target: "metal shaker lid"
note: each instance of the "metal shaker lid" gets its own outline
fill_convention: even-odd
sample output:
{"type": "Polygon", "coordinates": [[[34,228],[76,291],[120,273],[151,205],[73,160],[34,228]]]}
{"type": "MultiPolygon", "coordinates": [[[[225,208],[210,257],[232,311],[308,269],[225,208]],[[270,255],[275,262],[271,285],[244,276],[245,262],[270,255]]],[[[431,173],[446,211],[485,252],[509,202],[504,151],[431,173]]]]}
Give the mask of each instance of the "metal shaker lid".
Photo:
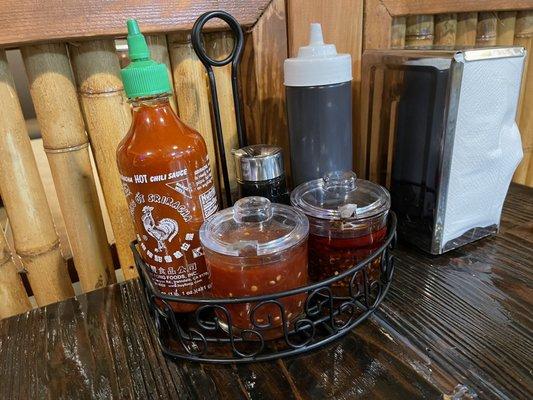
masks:
{"type": "Polygon", "coordinates": [[[280,147],[262,144],[252,145],[233,151],[236,169],[236,174],[238,181],[264,181],[276,178],[284,174],[283,152],[280,147]]]}

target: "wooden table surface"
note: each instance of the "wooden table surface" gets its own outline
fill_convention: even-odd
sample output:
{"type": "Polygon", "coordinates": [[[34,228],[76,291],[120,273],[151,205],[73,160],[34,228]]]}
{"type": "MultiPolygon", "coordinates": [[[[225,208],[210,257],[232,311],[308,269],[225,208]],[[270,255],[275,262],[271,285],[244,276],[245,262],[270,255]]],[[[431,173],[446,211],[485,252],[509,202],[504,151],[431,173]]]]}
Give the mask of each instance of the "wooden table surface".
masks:
{"type": "Polygon", "coordinates": [[[137,280],[119,284],[21,315],[0,322],[0,399],[50,398],[95,399],[125,398],[242,399],[342,399],[365,398],[388,399],[471,399],[533,399],[532,281],[533,255],[533,189],[512,184],[503,214],[501,232],[495,237],[486,239],[439,257],[430,257],[404,244],[398,246],[395,278],[388,296],[377,314],[341,340],[310,354],[294,358],[250,365],[213,365],[166,361],[160,352],[151,333],[150,322],[140,306],[141,294],[137,280]]]}

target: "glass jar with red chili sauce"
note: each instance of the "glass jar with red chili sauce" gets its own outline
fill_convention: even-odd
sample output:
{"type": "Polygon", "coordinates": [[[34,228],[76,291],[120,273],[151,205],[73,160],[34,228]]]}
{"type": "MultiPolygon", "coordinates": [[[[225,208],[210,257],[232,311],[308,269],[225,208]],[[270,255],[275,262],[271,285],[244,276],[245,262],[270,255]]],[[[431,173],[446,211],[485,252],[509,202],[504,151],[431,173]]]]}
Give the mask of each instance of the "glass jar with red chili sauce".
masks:
{"type": "MultiPolygon", "coordinates": [[[[387,230],[387,217],[390,206],[390,195],[386,189],[367,180],[357,179],[356,174],[350,171],[329,173],[325,177],[299,185],[291,194],[291,204],[305,213],[310,221],[309,250],[309,272],[311,281],[319,281],[339,274],[355,265],[378,249],[386,238],[387,230]]],[[[380,279],[380,259],[373,262],[368,269],[369,284],[380,279]]],[[[338,295],[348,295],[351,275],[334,285],[338,295]]],[[[363,292],[363,275],[360,271],[353,282],[351,295],[363,292]]]]}
{"type": "MultiPolygon", "coordinates": [[[[261,197],[246,197],[237,201],[232,208],[228,208],[217,213],[203,224],[200,230],[200,239],[211,276],[213,298],[231,298],[263,295],[281,292],[303,286],[308,282],[307,261],[308,254],[307,243],[309,224],[305,215],[300,211],[286,205],[271,203],[268,199],[261,197]]],[[[228,324],[230,316],[232,328],[260,330],[264,338],[269,339],[283,335],[282,324],[284,320],[288,327],[302,312],[306,297],[304,293],[277,299],[284,307],[284,315],[275,303],[260,304],[256,302],[232,304],[226,305],[229,315],[219,310],[217,315],[222,324],[228,324]]]]}

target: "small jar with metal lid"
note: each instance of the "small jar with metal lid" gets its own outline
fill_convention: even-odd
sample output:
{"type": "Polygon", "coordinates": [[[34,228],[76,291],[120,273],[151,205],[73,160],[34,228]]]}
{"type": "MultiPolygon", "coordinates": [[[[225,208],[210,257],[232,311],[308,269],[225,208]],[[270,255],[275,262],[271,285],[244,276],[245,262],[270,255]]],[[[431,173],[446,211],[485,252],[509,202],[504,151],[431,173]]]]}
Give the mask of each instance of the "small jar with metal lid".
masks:
{"type": "Polygon", "coordinates": [[[259,196],[267,198],[272,202],[276,203],[289,204],[289,195],[287,189],[282,149],[278,147],[264,144],[245,146],[233,152],[236,168],[236,173],[239,189],[239,198],[251,196],[259,196]]]}
{"type": "MultiPolygon", "coordinates": [[[[356,173],[350,172],[332,172],[322,178],[299,185],[291,194],[291,204],[306,213],[310,223],[309,250],[309,273],[312,281],[319,281],[343,272],[355,265],[378,249],[385,240],[387,232],[387,217],[390,207],[390,195],[386,189],[367,180],[357,179],[356,173]]],[[[380,277],[380,260],[375,260],[369,269],[369,283],[377,281],[380,277]]],[[[337,284],[338,291],[344,295],[349,293],[350,276],[337,284]]],[[[353,288],[356,292],[363,289],[363,275],[359,273],[355,280],[358,287],[353,288]]]]}
{"type": "MultiPolygon", "coordinates": [[[[307,263],[307,241],[309,226],[308,221],[303,213],[289,206],[272,203],[264,197],[247,197],[237,201],[233,207],[225,209],[217,213],[203,224],[200,230],[200,239],[211,276],[213,298],[229,298],[264,295],[285,291],[303,286],[308,282],[307,263]]],[[[227,308],[231,317],[233,327],[240,329],[260,329],[266,338],[276,337],[282,335],[282,319],[288,324],[301,314],[305,300],[305,293],[277,299],[284,307],[284,317],[277,305],[270,303],[259,305],[251,303],[227,304],[227,308]]],[[[227,322],[227,316],[218,310],[217,315],[222,323],[227,322]]]]}

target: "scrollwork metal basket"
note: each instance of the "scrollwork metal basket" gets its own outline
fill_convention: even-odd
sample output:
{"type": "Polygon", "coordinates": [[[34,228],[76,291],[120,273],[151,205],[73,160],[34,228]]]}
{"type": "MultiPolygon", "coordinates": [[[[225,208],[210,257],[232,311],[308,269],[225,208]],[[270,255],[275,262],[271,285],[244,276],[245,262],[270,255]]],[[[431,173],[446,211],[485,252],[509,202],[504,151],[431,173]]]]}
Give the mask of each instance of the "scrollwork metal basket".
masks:
{"type": "Polygon", "coordinates": [[[370,316],[377,308],[385,296],[391,283],[394,271],[392,250],[396,240],[396,216],[391,211],[389,215],[387,236],[382,245],[372,254],[346,271],[322,281],[279,293],[241,298],[206,298],[171,296],[162,293],[153,285],[148,267],[141,259],[136,244],[132,244],[135,261],[146,298],[146,306],[153,320],[156,336],[163,353],[169,358],[214,363],[242,363],[268,360],[301,354],[325,345],[344,335],[370,316]],[[231,308],[243,304],[249,305],[250,328],[242,329],[233,328],[231,308]],[[302,314],[289,321],[284,305],[287,298],[302,298],[302,314]],[[175,314],[170,306],[173,302],[190,304],[198,307],[189,314],[175,314]],[[370,269],[379,268],[379,279],[370,280],[370,269]],[[339,295],[337,286],[342,282],[346,283],[343,292],[339,295]],[[277,338],[272,340],[268,337],[274,331],[277,338]],[[267,318],[256,318],[260,314],[265,315],[267,309],[267,318]]]}

